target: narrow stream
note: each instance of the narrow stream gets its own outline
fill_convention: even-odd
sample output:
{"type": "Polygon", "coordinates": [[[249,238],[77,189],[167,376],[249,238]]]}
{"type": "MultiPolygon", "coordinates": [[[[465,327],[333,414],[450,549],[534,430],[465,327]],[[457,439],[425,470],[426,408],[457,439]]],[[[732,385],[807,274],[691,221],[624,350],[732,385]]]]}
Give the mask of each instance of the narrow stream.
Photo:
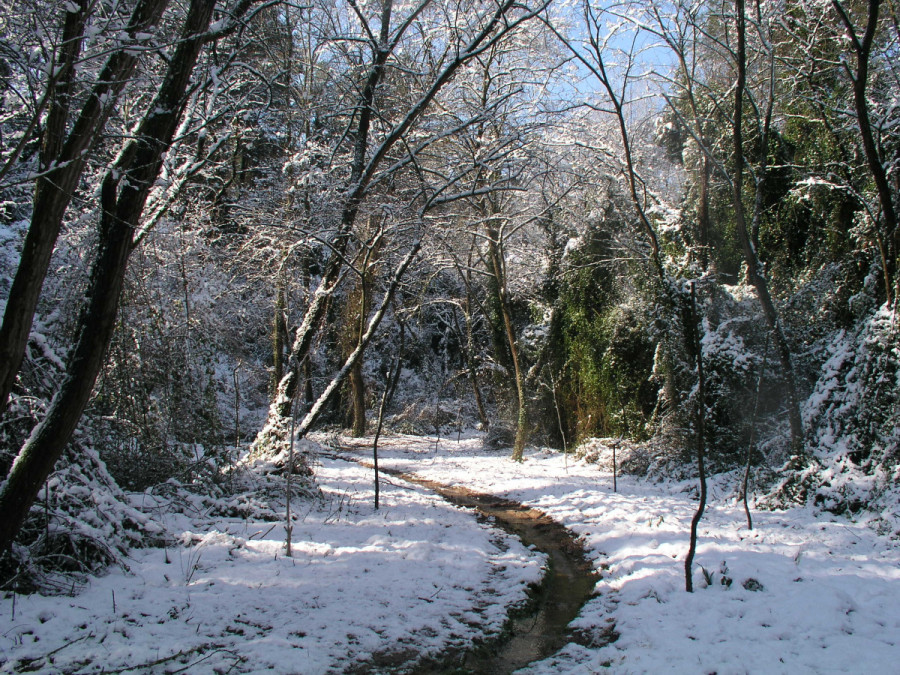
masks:
{"type": "MultiPolygon", "coordinates": [[[[583,547],[574,534],[539,510],[502,498],[436,482],[396,470],[382,468],[381,472],[427,488],[455,505],[475,509],[495,526],[517,537],[527,546],[533,546],[548,556],[548,569],[539,587],[530,594],[530,602],[524,610],[514,612],[501,636],[466,650],[451,650],[432,659],[426,664],[419,662],[410,671],[417,673],[469,673],[489,675],[506,675],[553,654],[574,638],[567,627],[593,593],[597,577],[583,547]]],[[[391,663],[372,663],[370,672],[408,672],[411,668],[395,661],[391,663]]]]}

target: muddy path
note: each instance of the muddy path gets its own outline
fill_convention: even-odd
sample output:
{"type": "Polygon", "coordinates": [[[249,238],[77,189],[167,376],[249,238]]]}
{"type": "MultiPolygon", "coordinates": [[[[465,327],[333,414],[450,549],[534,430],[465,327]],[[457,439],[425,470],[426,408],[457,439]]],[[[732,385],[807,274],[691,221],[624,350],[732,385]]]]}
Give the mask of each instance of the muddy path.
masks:
{"type": "MultiPolygon", "coordinates": [[[[381,467],[380,472],[429,489],[456,506],[474,509],[493,526],[517,537],[527,546],[532,546],[548,556],[548,568],[539,586],[531,591],[526,607],[512,612],[501,635],[484,641],[466,650],[451,650],[424,663],[412,654],[378,654],[358,672],[473,673],[489,675],[505,675],[551,655],[568,643],[578,639],[568,629],[568,624],[575,619],[583,605],[592,597],[597,577],[584,548],[575,534],[539,510],[514,501],[456,486],[450,486],[397,470],[381,467]]],[[[368,465],[356,453],[340,458],[368,465]]]]}

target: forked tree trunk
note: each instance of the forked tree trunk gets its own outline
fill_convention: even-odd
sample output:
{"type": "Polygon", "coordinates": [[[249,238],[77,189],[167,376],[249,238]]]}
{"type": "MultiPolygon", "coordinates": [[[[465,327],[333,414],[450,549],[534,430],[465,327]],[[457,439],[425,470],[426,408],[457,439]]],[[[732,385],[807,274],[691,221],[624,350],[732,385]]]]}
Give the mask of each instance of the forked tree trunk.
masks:
{"type": "MultiPolygon", "coordinates": [[[[68,113],[70,91],[84,27],[84,16],[81,3],[77,12],[68,12],[65,20],[62,70],[54,84],[56,90],[52,98],[41,156],[41,167],[47,173],[36,180],[31,223],[24,243],[19,265],[10,290],[0,331],[0,410],[5,408],[23,358],[38,301],[65,212],[71,201],[84,168],[88,152],[103,128],[123,87],[132,76],[138,62],[139,52],[126,45],[112,52],[68,135],[62,140],[68,113]]],[[[169,0],[139,0],[125,32],[134,40],[157,23],[169,0]]]]}
{"type": "MultiPolygon", "coordinates": [[[[17,457],[0,494],[0,511],[5,515],[0,521],[0,553],[7,550],[23,524],[36,497],[69,441],[87,403],[115,326],[118,302],[122,286],[124,268],[131,248],[131,228],[105,213],[102,218],[100,250],[91,275],[89,304],[81,316],[78,340],[69,361],[65,377],[60,389],[54,397],[42,421],[34,430],[17,457]]],[[[109,185],[104,185],[104,203],[110,200],[109,185]]]]}
{"type": "Polygon", "coordinates": [[[135,232],[151,188],[156,179],[182,113],[186,91],[208,28],[216,0],[192,0],[179,42],[158,93],[140,124],[133,140],[128,142],[102,183],[99,251],[91,272],[87,304],[79,317],[77,342],[68,362],[63,383],[51,402],[45,417],[35,428],[18,455],[0,492],[0,553],[8,550],[22,526],[37,495],[71,438],[90,396],[115,327],[119,299],[135,232]]]}

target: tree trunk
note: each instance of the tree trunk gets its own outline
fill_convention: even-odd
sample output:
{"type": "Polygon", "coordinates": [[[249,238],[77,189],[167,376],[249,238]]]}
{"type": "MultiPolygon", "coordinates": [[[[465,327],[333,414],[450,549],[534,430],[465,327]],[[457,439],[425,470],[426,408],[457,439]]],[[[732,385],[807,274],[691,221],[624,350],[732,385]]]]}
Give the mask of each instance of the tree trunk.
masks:
{"type": "Polygon", "coordinates": [[[351,432],[353,437],[359,438],[365,436],[366,430],[365,381],[362,371],[363,360],[359,359],[350,370],[349,381],[351,390],[352,424],[351,432]]]}
{"type": "Polygon", "coordinates": [[[502,256],[500,248],[499,233],[493,225],[489,225],[487,229],[489,258],[491,262],[492,270],[496,283],[499,305],[501,312],[505,333],[511,357],[513,367],[517,398],[516,431],[512,455],[512,459],[516,461],[522,461],[525,444],[527,440],[528,421],[524,388],[524,376],[521,368],[518,348],[509,305],[502,256]]]}
{"type": "Polygon", "coordinates": [[[306,358],[302,370],[302,374],[304,386],[304,412],[308,411],[315,399],[314,394],[312,378],[312,369],[310,360],[306,358]]]}
{"type": "MultiPolygon", "coordinates": [[[[124,85],[131,77],[138,62],[138,52],[124,48],[114,51],[107,61],[65,142],[61,142],[68,110],[69,89],[85,20],[79,10],[79,18],[70,22],[68,14],[64,34],[72,38],[64,46],[64,61],[72,66],[64,68],[47,121],[48,126],[41,155],[42,168],[55,167],[36,180],[31,222],[24,244],[20,262],[10,290],[0,332],[0,409],[5,408],[23,358],[39,297],[65,212],[74,194],[85,164],[88,151],[102,130],[124,85]]],[[[140,0],[134,10],[127,33],[133,37],[147,31],[158,21],[169,0],[140,0]]]]}
{"type": "Polygon", "coordinates": [[[277,282],[272,334],[273,340],[273,372],[271,380],[271,392],[274,397],[278,386],[284,376],[284,351],[287,338],[287,329],[285,323],[286,297],[285,290],[285,272],[283,268],[279,273],[277,282]]]}
{"type": "Polygon", "coordinates": [[[700,328],[697,314],[695,289],[692,282],[691,287],[691,310],[698,383],[698,399],[696,415],[697,443],[697,458],[700,487],[699,503],[691,522],[689,548],[685,561],[685,584],[687,592],[693,592],[692,567],[696,549],[699,523],[704,513],[707,497],[707,488],[705,468],[705,417],[706,413],[705,402],[705,380],[703,367],[702,348],[700,337],[700,328]]]}
{"type": "Polygon", "coordinates": [[[832,4],[839,15],[850,36],[857,63],[856,74],[850,73],[853,87],[854,99],[857,120],[866,160],[876,188],[884,222],[884,234],[879,236],[887,303],[893,302],[893,282],[896,272],[897,256],[900,251],[900,230],[887,173],[880,157],[872,128],[866,91],[871,50],[877,29],[880,6],[880,0],[867,0],[867,21],[864,35],[860,39],[852,22],[839,1],[832,0],[832,4]]]}
{"type": "MultiPolygon", "coordinates": [[[[360,282],[360,296],[358,306],[358,315],[354,328],[356,332],[355,344],[358,345],[362,339],[365,331],[365,324],[371,305],[371,295],[370,290],[373,279],[373,268],[378,256],[380,247],[383,240],[383,229],[379,229],[366,245],[365,251],[361,257],[360,282]]],[[[361,357],[354,365],[350,372],[349,381],[351,391],[352,433],[353,437],[359,438],[365,436],[366,430],[366,386],[363,371],[363,360],[361,357]]],[[[369,222],[370,231],[373,223],[369,222]]]]}
{"type": "Polygon", "coordinates": [[[0,528],[0,553],[8,550],[24,522],[41,486],[46,480],[70,439],[89,399],[115,326],[119,299],[136,228],[151,188],[159,173],[165,152],[170,145],[184,105],[185,93],[217,0],[192,0],[180,41],[156,97],[141,122],[134,139],[128,142],[102,183],[99,251],[92,270],[87,305],[79,318],[77,343],[68,363],[62,386],[54,397],[44,418],[33,431],[17,457],[0,492],[0,510],[4,515],[0,528]]]}
{"type": "MultiPolygon", "coordinates": [[[[105,212],[101,229],[101,246],[91,277],[89,305],[81,317],[78,341],[70,359],[62,386],[54,397],[44,418],[34,430],[17,457],[0,495],[0,510],[5,515],[0,521],[0,552],[7,550],[23,524],[36,497],[70,439],[85,407],[102,364],[104,355],[115,326],[118,302],[124,276],[123,272],[131,246],[131,228],[123,222],[117,222],[105,212]]],[[[103,202],[115,201],[114,186],[105,183],[103,202]]]]}
{"type": "Polygon", "coordinates": [[[81,51],[87,8],[87,0],[79,0],[75,5],[75,11],[66,11],[60,48],[60,60],[51,64],[58,73],[48,84],[49,107],[40,152],[39,166],[42,173],[52,168],[52,164],[63,147],[70,106],[70,95],[75,73],[75,64],[81,51]]]}
{"type": "Polygon", "coordinates": [[[701,178],[699,194],[698,217],[698,235],[700,250],[700,258],[701,268],[704,272],[708,270],[710,262],[711,242],[711,223],[709,199],[710,177],[709,159],[704,155],[701,159],[701,178]]]}
{"type": "Polygon", "coordinates": [[[754,404],[750,424],[750,431],[745,459],[744,470],[741,483],[740,496],[744,509],[749,531],[753,529],[752,517],[749,506],[749,496],[748,498],[750,472],[755,439],[757,417],[759,405],[760,394],[766,363],[768,357],[769,339],[769,335],[767,334],[762,362],[760,364],[754,400],[754,404]]]}

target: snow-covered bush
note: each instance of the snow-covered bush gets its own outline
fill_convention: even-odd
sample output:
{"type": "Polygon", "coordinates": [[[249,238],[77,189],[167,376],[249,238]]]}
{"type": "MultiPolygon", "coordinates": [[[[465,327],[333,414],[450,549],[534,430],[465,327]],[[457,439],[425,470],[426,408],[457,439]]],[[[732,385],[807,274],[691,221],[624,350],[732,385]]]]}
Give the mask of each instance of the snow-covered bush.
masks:
{"type": "Polygon", "coordinates": [[[807,471],[812,495],[816,503],[834,512],[855,511],[874,503],[886,493],[900,487],[900,356],[897,311],[889,305],[884,305],[849,330],[838,331],[826,348],[827,358],[815,387],[804,408],[804,418],[811,435],[810,444],[815,462],[807,471]]]}
{"type": "MultiPolygon", "coordinates": [[[[86,583],[89,576],[98,573],[110,565],[117,564],[127,568],[126,555],[130,548],[155,545],[163,541],[164,531],[161,525],[129,504],[127,496],[115,482],[97,452],[90,444],[87,434],[82,433],[69,446],[45,485],[9,555],[5,556],[0,563],[0,588],[22,592],[73,593],[86,583]]],[[[11,453],[4,453],[0,468],[5,473],[11,453]]],[[[17,400],[12,408],[21,410],[17,400]]]]}
{"type": "Polygon", "coordinates": [[[777,357],[754,293],[749,287],[716,285],[711,290],[699,328],[706,389],[705,424],[707,452],[713,468],[726,470],[743,461],[749,445],[759,441],[772,416],[779,416],[785,395],[779,382],[777,357]]]}

